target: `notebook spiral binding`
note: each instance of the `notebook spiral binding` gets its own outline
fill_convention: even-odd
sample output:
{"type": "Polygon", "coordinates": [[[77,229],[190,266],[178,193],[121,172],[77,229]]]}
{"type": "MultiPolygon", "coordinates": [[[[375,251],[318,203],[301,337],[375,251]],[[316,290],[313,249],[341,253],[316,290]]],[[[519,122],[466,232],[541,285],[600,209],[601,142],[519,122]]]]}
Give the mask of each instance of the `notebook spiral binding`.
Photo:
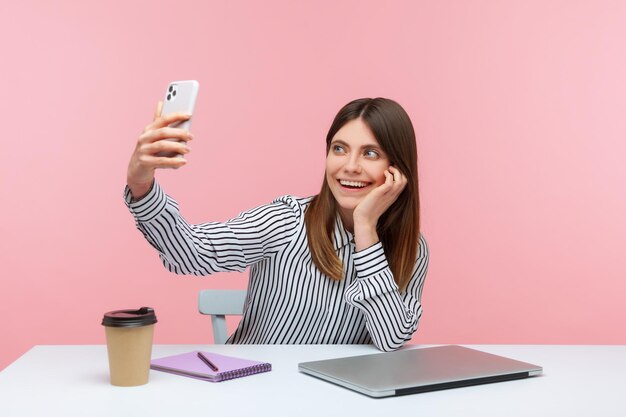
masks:
{"type": "Polygon", "coordinates": [[[264,363],[240,369],[221,373],[218,374],[218,381],[223,381],[237,378],[255,374],[265,372],[271,371],[271,363],[264,363]]]}

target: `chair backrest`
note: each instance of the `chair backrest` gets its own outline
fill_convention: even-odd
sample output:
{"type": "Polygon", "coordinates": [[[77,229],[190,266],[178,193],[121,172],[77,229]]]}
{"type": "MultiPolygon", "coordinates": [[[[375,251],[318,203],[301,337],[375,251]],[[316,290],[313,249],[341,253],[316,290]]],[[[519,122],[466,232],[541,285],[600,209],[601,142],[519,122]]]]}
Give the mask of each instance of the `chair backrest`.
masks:
{"type": "Polygon", "coordinates": [[[224,344],[228,337],[225,315],[242,315],[246,296],[246,290],[201,290],[199,294],[198,305],[201,314],[211,315],[211,319],[215,344],[224,344]]]}

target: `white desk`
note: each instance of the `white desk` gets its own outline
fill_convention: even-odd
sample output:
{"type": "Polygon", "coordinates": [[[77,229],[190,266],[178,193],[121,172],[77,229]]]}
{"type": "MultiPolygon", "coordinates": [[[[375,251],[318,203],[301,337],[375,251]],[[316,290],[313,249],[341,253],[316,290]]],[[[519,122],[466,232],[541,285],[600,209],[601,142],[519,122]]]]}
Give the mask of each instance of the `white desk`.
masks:
{"type": "Polygon", "coordinates": [[[273,366],[272,372],[219,383],[212,383],[155,371],[151,371],[149,384],[138,387],[122,388],[109,385],[106,346],[36,346],[0,373],[0,417],[34,416],[127,416],[131,417],[226,416],[394,416],[525,416],[626,416],[626,346],[549,346],[469,345],[473,348],[544,366],[544,375],[527,379],[405,396],[375,399],[297,372],[297,362],[377,352],[372,346],[291,345],[158,345],[153,348],[153,358],[200,349],[271,362],[273,366]]]}

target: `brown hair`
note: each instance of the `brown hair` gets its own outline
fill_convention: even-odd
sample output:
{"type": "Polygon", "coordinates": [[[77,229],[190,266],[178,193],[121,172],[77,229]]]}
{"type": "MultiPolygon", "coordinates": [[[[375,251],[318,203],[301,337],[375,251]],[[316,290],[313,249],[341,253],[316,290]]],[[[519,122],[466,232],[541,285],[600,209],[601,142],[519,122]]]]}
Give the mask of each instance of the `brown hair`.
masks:
{"type": "MultiPolygon", "coordinates": [[[[351,101],[339,111],[330,127],[326,139],[326,153],[328,154],[331,142],[338,130],[350,121],[359,118],[369,127],[392,165],[402,172],[407,178],[407,185],[393,205],[378,219],[377,231],[396,283],[403,292],[412,274],[418,250],[420,225],[419,216],[419,197],[416,142],[414,130],[409,117],[403,108],[393,100],[382,98],[364,98],[351,101]]],[[[313,261],[319,270],[333,279],[340,280],[343,276],[343,267],[334,249],[332,236],[337,214],[337,205],[325,178],[320,193],[313,198],[305,214],[305,220],[308,242],[313,261]]]]}

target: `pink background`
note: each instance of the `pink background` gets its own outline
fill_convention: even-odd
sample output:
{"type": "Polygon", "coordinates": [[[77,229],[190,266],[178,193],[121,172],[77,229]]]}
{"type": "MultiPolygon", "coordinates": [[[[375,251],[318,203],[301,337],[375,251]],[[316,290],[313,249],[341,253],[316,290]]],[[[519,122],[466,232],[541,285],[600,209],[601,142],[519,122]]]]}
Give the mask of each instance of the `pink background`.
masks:
{"type": "Polygon", "coordinates": [[[103,1],[22,1],[1,3],[2,78],[3,156],[0,166],[1,215],[0,370],[35,344],[104,344],[101,316],[108,309],[154,306],[159,318],[156,343],[210,343],[210,319],[197,313],[197,292],[204,288],[245,288],[246,275],[224,273],[211,277],[179,277],[168,273],[137,230],[122,200],[126,166],[138,134],[151,119],[155,104],[170,80],[195,78],[201,82],[190,164],[182,170],[159,173],[159,179],[190,221],[223,220],[284,194],[307,195],[317,193],[323,176],[324,136],[336,111],[352,98],[383,96],[400,101],[412,118],[418,135],[424,232],[430,244],[431,263],[423,300],[425,312],[414,343],[493,343],[626,344],[624,295],[626,291],[626,168],[626,1],[336,1],[320,2],[270,1],[103,1]]]}

